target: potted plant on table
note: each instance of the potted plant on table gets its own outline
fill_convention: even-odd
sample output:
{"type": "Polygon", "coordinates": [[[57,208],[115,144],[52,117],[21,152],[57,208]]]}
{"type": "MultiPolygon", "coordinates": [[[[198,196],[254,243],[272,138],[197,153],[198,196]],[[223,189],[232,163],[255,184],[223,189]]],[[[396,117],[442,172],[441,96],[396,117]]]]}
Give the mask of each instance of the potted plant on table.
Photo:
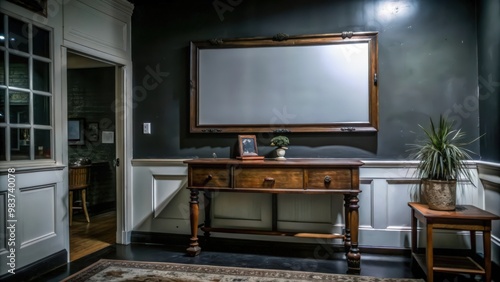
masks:
{"type": "Polygon", "coordinates": [[[277,156],[276,160],[286,160],[285,155],[285,150],[289,148],[286,147],[289,145],[289,138],[285,136],[276,136],[271,139],[271,146],[275,146],[279,147],[276,150],[277,156]]]}
{"type": "Polygon", "coordinates": [[[471,141],[464,142],[465,133],[459,129],[453,129],[453,123],[442,116],[440,116],[438,127],[436,127],[432,119],[430,119],[430,129],[426,129],[419,125],[425,133],[426,138],[423,142],[416,144],[412,144],[412,152],[411,157],[419,161],[416,171],[417,177],[421,179],[420,186],[421,190],[421,194],[431,209],[438,210],[455,210],[456,206],[456,194],[457,180],[461,174],[464,176],[472,183],[472,177],[465,161],[472,159],[469,153],[473,152],[463,147],[476,141],[479,137],[471,141]]]}

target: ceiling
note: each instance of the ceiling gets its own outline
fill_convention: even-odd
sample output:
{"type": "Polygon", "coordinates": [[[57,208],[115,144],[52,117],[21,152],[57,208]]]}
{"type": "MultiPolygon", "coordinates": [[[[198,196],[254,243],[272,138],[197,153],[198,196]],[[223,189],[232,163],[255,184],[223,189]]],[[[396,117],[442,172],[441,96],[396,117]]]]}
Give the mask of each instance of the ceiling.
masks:
{"type": "Polygon", "coordinates": [[[111,67],[114,65],[108,63],[83,56],[73,53],[68,52],[67,55],[67,68],[70,69],[75,69],[94,68],[107,67],[111,67]]]}

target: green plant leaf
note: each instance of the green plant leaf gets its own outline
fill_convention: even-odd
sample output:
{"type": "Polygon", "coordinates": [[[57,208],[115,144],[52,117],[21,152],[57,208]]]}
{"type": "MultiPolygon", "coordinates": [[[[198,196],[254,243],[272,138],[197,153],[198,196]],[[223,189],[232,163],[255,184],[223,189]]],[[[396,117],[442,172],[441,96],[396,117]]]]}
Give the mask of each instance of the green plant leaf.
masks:
{"type": "Polygon", "coordinates": [[[420,125],[417,125],[425,132],[426,139],[416,144],[410,144],[411,157],[419,162],[416,173],[417,177],[422,178],[426,178],[438,180],[450,180],[457,179],[461,174],[471,180],[472,178],[465,162],[472,159],[469,153],[474,153],[464,147],[478,140],[481,136],[470,141],[464,142],[465,133],[459,129],[453,129],[453,123],[449,121],[441,115],[437,124],[430,117],[430,128],[427,129],[420,125]]]}

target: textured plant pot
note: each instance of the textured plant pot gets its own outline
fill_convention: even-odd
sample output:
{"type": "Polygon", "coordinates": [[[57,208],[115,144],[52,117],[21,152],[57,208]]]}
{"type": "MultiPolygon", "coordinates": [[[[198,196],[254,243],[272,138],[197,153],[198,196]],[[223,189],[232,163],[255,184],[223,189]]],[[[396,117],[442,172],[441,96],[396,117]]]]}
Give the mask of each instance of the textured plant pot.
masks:
{"type": "Polygon", "coordinates": [[[424,197],[430,209],[444,211],[450,211],[455,210],[456,206],[456,180],[447,181],[437,180],[433,180],[423,179],[422,184],[424,193],[424,197]]]}
{"type": "Polygon", "coordinates": [[[286,152],[284,148],[277,148],[276,150],[277,156],[276,160],[285,160],[287,159],[283,156],[285,156],[285,152],[286,152]]]}

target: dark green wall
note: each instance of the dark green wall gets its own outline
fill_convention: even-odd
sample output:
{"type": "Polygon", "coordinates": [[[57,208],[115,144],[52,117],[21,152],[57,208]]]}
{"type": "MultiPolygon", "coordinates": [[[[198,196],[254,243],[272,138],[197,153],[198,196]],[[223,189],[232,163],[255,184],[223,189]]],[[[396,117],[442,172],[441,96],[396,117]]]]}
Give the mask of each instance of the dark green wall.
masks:
{"type": "MultiPolygon", "coordinates": [[[[278,33],[286,33],[292,35],[341,32],[346,31],[379,31],[379,131],[373,134],[333,133],[288,134],[291,142],[287,157],[350,157],[366,159],[406,159],[408,143],[414,143],[420,134],[418,124],[427,125],[429,117],[436,118],[441,114],[449,115],[473,138],[479,136],[477,93],[478,88],[476,3],[469,0],[446,0],[398,1],[364,0],[347,1],[320,0],[312,1],[218,0],[212,1],[175,0],[165,1],[136,1],[132,22],[132,57],[134,64],[134,111],[134,158],[156,158],[211,157],[214,152],[220,157],[234,157],[237,134],[191,134],[188,127],[189,107],[189,42],[214,38],[231,38],[265,36],[270,37],[278,33]],[[142,135],[142,122],[152,122],[152,135],[142,135]]],[[[269,155],[274,148],[268,145],[271,135],[257,135],[260,155],[269,155]]],[[[468,147],[478,153],[479,142],[468,147]]]]}
{"type": "Polygon", "coordinates": [[[481,155],[483,160],[495,162],[500,162],[500,90],[500,26],[499,22],[500,16],[500,1],[496,0],[482,0],[478,2],[478,49],[479,83],[480,126],[481,134],[485,134],[480,141],[481,155]]]}

